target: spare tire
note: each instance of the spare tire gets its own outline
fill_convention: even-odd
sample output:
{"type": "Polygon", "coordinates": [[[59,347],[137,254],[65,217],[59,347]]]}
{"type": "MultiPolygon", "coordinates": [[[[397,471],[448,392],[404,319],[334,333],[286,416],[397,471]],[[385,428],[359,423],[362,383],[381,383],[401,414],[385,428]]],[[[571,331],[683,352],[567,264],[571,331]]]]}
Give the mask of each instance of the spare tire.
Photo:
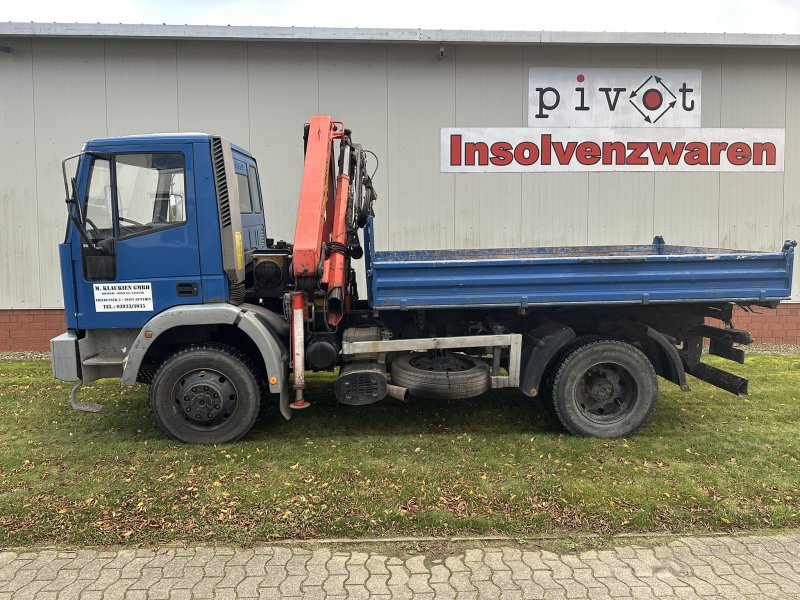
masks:
{"type": "Polygon", "coordinates": [[[462,354],[455,353],[444,356],[418,352],[395,357],[391,365],[392,384],[408,388],[411,394],[422,398],[439,399],[459,399],[477,396],[489,390],[491,382],[489,364],[462,354]]]}

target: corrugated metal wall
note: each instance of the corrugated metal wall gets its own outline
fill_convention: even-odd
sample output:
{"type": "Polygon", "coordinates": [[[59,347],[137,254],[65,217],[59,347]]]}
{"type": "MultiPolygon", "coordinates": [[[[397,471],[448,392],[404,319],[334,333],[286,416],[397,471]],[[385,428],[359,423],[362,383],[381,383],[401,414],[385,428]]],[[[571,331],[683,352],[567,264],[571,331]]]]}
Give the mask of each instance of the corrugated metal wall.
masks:
{"type": "Polygon", "coordinates": [[[167,131],[211,131],[250,148],[259,161],[267,206],[270,237],[292,239],[302,164],[302,125],[312,113],[329,113],[349,124],[357,140],[380,156],[377,243],[387,249],[538,245],[646,243],[659,233],[670,243],[775,250],[785,238],[800,238],[800,114],[793,99],[800,97],[800,50],[581,46],[446,46],[444,60],[438,60],[438,45],[407,45],[108,40],[56,40],[0,39],[13,52],[0,55],[0,273],[0,308],[60,307],[62,303],[55,247],[63,236],[65,213],[59,168],[61,158],[78,150],[85,139],[98,136],[167,131]],[[439,128],[451,126],[524,126],[527,122],[527,69],[532,66],[701,68],[703,80],[702,127],[786,127],[786,173],[631,173],[439,174],[439,128]]]}

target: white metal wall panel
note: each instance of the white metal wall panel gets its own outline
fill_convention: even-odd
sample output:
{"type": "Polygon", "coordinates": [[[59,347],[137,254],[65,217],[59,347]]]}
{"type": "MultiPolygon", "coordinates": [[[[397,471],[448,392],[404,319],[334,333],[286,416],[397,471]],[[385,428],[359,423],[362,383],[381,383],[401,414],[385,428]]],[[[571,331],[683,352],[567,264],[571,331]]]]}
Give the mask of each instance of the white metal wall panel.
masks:
{"type": "MultiPolygon", "coordinates": [[[[63,158],[80,150],[85,139],[107,135],[107,108],[105,83],[104,42],[96,40],[76,40],[67,44],[57,40],[37,39],[33,41],[33,74],[35,115],[36,199],[31,199],[38,204],[38,217],[41,306],[46,307],[60,306],[63,301],[57,249],[57,245],[63,241],[66,221],[61,165],[63,158]]],[[[29,224],[31,230],[37,225],[29,224]]]]}
{"type": "MultiPolygon", "coordinates": [[[[0,258],[0,307],[38,308],[41,304],[40,290],[38,209],[36,199],[35,131],[33,109],[32,53],[30,40],[20,42],[14,41],[14,54],[4,55],[0,61],[0,258]]],[[[10,41],[0,40],[0,45],[11,45],[10,41]]]]}
{"type": "Polygon", "coordinates": [[[438,59],[439,44],[387,44],[49,39],[0,41],[14,50],[0,56],[0,182],[0,251],[3,255],[0,308],[62,306],[55,247],[63,235],[65,213],[59,169],[61,159],[91,137],[155,131],[196,130],[219,133],[252,150],[260,164],[270,237],[292,239],[302,170],[302,126],[311,114],[330,113],[352,127],[356,140],[379,154],[377,242],[384,249],[488,246],[647,243],[658,233],[671,243],[774,250],[783,239],[800,237],[800,112],[791,109],[800,90],[800,50],[736,48],[446,45],[443,60],[438,59]],[[703,78],[702,127],[786,127],[786,173],[643,173],[449,174],[439,173],[439,131],[441,127],[524,126],[527,121],[527,70],[533,66],[699,68],[703,78]]]}
{"type": "Polygon", "coordinates": [[[178,125],[181,131],[200,131],[222,135],[234,143],[244,146],[250,146],[250,138],[247,43],[191,41],[177,44],[177,71],[179,118],[178,125]]]}
{"type": "Polygon", "coordinates": [[[155,41],[145,44],[131,40],[107,40],[105,48],[105,71],[107,106],[108,136],[144,133],[179,131],[178,111],[177,43],[168,41],[155,41]]]}
{"type": "Polygon", "coordinates": [[[393,46],[388,47],[388,151],[385,163],[389,167],[382,175],[388,178],[390,202],[380,208],[386,210],[391,224],[389,243],[391,248],[425,249],[452,248],[455,242],[454,217],[456,207],[454,199],[454,175],[439,173],[439,131],[441,127],[453,126],[455,122],[455,76],[456,54],[452,48],[446,50],[443,60],[438,60],[438,45],[393,46]]]}
{"type": "Polygon", "coordinates": [[[589,179],[589,199],[587,213],[588,245],[622,244],[646,244],[652,241],[654,234],[653,216],[654,194],[652,173],[591,173],[589,179]]]}
{"type": "Polygon", "coordinates": [[[319,77],[317,44],[249,43],[248,47],[249,109],[251,132],[250,149],[258,161],[269,237],[291,241],[293,238],[303,165],[303,126],[310,116],[319,112],[319,77]]]}
{"type": "Polygon", "coordinates": [[[710,247],[717,247],[719,243],[720,183],[719,173],[655,173],[653,228],[655,235],[660,235],[670,244],[710,247]]]}

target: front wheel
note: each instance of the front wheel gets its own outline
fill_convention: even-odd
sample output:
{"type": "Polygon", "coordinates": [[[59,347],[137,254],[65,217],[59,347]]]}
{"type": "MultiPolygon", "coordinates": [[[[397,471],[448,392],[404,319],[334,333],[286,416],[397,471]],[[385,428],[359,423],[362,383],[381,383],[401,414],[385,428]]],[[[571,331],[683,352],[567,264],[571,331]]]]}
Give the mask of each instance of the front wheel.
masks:
{"type": "Polygon", "coordinates": [[[578,435],[607,438],[632,436],[647,423],[656,405],[658,389],[655,371],[646,356],[632,345],[613,339],[599,339],[576,347],[562,357],[556,369],[552,384],[552,401],[557,416],[567,430],[578,435]]]}
{"type": "Polygon", "coordinates": [[[150,406],[157,424],[167,436],[187,443],[202,444],[220,444],[233,442],[243,437],[252,427],[258,418],[261,396],[257,373],[245,355],[228,346],[217,344],[188,346],[169,357],[159,368],[152,382],[150,393],[150,406]]]}

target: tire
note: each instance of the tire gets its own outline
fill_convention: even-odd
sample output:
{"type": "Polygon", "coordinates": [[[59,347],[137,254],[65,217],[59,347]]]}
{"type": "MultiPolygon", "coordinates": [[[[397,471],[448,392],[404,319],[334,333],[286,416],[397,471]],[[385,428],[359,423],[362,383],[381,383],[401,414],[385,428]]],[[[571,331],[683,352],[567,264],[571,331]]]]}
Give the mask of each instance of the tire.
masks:
{"type": "Polygon", "coordinates": [[[258,418],[263,393],[263,374],[245,355],[231,347],[219,344],[192,345],[175,353],[162,363],[153,379],[150,390],[150,405],[156,424],[170,438],[193,444],[223,444],[237,441],[248,433],[258,418]]]}
{"type": "Polygon", "coordinates": [[[544,371],[540,385],[540,392],[539,397],[542,404],[546,411],[553,417],[557,419],[558,417],[554,404],[553,395],[553,381],[557,369],[564,357],[581,347],[595,341],[608,339],[602,336],[593,334],[584,336],[574,339],[557,352],[544,371]]]}
{"type": "Polygon", "coordinates": [[[555,371],[552,382],[552,401],[558,419],[567,430],[576,435],[606,438],[625,437],[633,435],[647,423],[655,407],[658,393],[656,374],[652,365],[644,354],[632,345],[613,339],[592,339],[574,345],[563,355],[555,371]]]}
{"type": "Polygon", "coordinates": [[[433,399],[459,399],[477,396],[487,391],[490,386],[490,370],[488,364],[461,354],[452,354],[446,357],[438,357],[425,353],[410,353],[394,358],[391,365],[392,384],[408,388],[411,394],[419,397],[433,399]]]}

